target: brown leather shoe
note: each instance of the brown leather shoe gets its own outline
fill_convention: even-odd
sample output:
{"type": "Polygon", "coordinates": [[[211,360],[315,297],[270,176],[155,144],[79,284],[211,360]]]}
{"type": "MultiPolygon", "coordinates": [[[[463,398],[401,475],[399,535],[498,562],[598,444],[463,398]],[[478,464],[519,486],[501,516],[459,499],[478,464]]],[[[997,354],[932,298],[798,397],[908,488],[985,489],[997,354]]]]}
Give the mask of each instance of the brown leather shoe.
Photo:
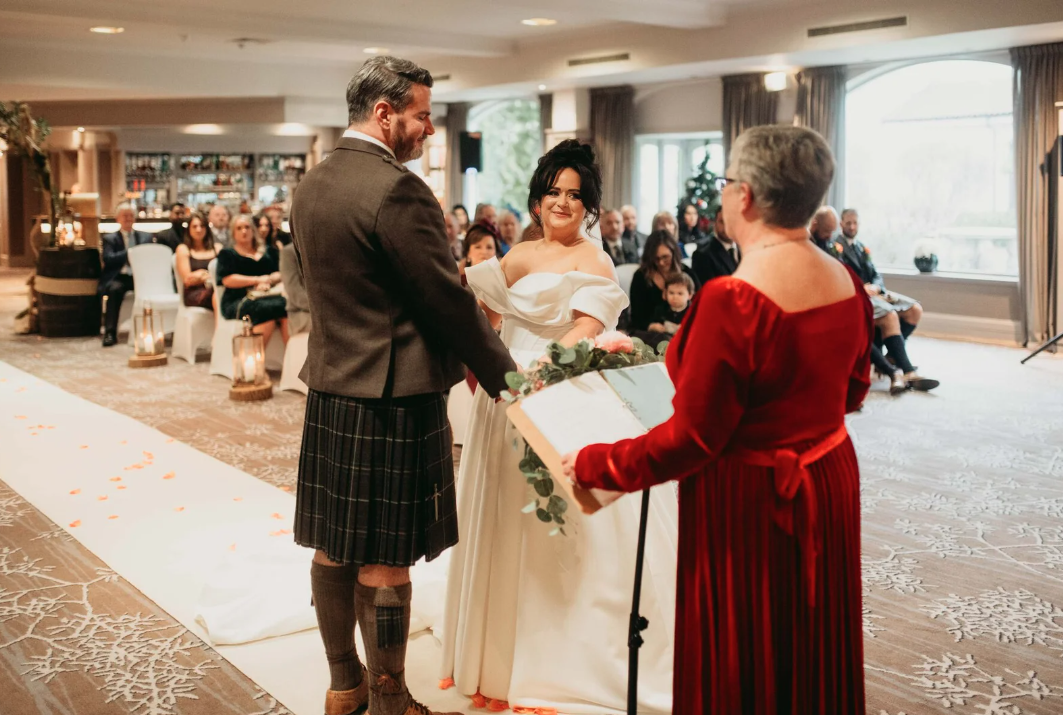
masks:
{"type": "Polygon", "coordinates": [[[362,681],[355,689],[340,691],[328,690],[326,695],[325,708],[325,715],[355,715],[366,710],[369,698],[367,670],[363,664],[362,669],[362,681]]]}

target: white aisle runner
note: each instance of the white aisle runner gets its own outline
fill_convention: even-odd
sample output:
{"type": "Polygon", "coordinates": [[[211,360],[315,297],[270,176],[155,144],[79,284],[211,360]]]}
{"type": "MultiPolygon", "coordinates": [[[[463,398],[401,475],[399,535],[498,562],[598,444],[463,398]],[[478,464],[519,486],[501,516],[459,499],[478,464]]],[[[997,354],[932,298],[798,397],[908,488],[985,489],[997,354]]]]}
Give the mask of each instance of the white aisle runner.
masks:
{"type": "MultiPolygon", "coordinates": [[[[133,419],[82,399],[0,361],[0,478],[193,633],[210,642],[202,627],[196,623],[196,610],[204,584],[247,554],[252,569],[263,553],[282,553],[288,562],[304,551],[305,596],[309,597],[310,552],[293,545],[291,532],[295,502],[294,496],[189,447],[133,419]]],[[[220,654],[297,715],[321,715],[329,673],[320,640],[315,629],[236,646],[215,646],[220,654]]],[[[439,643],[427,632],[411,639],[407,661],[407,679],[415,696],[433,707],[460,710],[470,705],[454,691],[438,691],[439,643]]],[[[304,612],[296,620],[308,620],[304,612]]]]}

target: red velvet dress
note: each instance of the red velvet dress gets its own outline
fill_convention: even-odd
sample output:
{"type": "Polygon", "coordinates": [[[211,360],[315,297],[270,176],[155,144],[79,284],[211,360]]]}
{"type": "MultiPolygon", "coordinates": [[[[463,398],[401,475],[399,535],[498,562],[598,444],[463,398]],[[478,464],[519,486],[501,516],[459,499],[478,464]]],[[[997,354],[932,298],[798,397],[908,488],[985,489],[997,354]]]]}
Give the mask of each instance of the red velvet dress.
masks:
{"type": "Polygon", "coordinates": [[[681,482],[673,713],[726,715],[864,715],[860,549],[859,471],[854,449],[844,429],[844,415],[860,405],[869,387],[869,355],[872,309],[860,282],[854,277],[855,296],[840,302],[800,312],[785,312],[751,285],[730,276],[711,281],[699,292],[668,351],[667,366],[677,390],[674,416],[642,438],[584,448],[575,468],[583,485],[632,492],[674,478],[681,482]]]}

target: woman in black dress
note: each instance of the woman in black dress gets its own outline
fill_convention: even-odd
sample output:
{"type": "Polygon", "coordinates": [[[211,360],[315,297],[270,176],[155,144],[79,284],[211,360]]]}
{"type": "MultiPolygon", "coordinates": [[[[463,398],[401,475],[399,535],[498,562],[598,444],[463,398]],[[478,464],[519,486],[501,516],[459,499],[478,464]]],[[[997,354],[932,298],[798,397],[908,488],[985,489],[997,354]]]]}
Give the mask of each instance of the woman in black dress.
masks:
{"type": "Polygon", "coordinates": [[[661,230],[650,233],[643,251],[640,266],[633,276],[630,291],[630,332],[655,347],[659,336],[646,334],[654,314],[659,306],[667,306],[664,296],[665,282],[670,275],[681,272],[690,276],[695,286],[695,290],[701,286],[691,270],[681,263],[679,245],[668,231],[661,230]]]}
{"type": "Polygon", "coordinates": [[[213,310],[214,289],[208,270],[209,263],[217,257],[221,245],[215,242],[213,231],[206,218],[199,212],[194,212],[189,219],[182,243],[178,245],[176,251],[176,270],[183,287],[183,301],[186,306],[203,308],[213,310]]]}
{"type": "Polygon", "coordinates": [[[223,249],[218,253],[217,279],[225,288],[220,305],[221,314],[227,319],[240,319],[247,315],[255,327],[255,332],[261,334],[267,344],[275,328],[279,327],[285,344],[288,339],[288,329],[286,300],[283,295],[271,294],[263,295],[281,282],[276,252],[258,245],[250,217],[241,214],[233,220],[231,227],[232,247],[223,249]]]}

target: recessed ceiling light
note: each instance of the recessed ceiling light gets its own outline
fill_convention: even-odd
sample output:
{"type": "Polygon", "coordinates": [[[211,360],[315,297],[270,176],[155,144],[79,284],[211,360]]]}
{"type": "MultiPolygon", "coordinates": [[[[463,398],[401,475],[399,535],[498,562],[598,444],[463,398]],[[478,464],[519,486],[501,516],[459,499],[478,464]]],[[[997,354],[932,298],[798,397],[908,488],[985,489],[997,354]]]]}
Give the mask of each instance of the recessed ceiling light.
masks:
{"type": "Polygon", "coordinates": [[[557,20],[548,18],[531,18],[529,19],[525,19],[521,21],[524,25],[537,27],[550,26],[557,24],[557,20]]]}
{"type": "Polygon", "coordinates": [[[125,31],[123,27],[107,26],[96,26],[89,29],[91,32],[99,34],[119,34],[125,31]]]}
{"type": "Polygon", "coordinates": [[[546,90],[546,88],[547,88],[545,84],[539,84],[538,86],[538,90],[541,91],[546,90]]]}
{"type": "Polygon", "coordinates": [[[379,55],[386,55],[391,51],[387,48],[377,47],[368,47],[363,50],[364,54],[379,55]]]}
{"type": "Polygon", "coordinates": [[[85,128],[86,127],[77,127],[77,132],[82,133],[86,132],[85,128]]]}

